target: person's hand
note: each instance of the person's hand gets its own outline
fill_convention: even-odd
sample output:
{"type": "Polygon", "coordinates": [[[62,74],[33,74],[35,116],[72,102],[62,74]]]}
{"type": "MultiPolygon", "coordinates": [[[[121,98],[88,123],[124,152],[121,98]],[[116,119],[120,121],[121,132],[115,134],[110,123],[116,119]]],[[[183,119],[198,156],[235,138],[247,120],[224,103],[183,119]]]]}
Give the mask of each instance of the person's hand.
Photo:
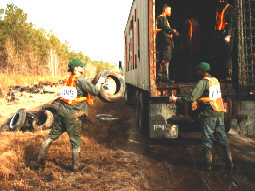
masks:
{"type": "Polygon", "coordinates": [[[100,85],[105,83],[105,78],[103,77],[100,77],[97,81],[99,82],[95,85],[99,88],[99,91],[101,87],[102,86],[100,85]]]}
{"type": "Polygon", "coordinates": [[[225,42],[228,43],[230,42],[231,35],[227,35],[225,38],[225,42]]]}
{"type": "Polygon", "coordinates": [[[97,84],[99,79],[101,75],[101,72],[97,74],[91,82],[92,83],[95,85],[97,84]]]}
{"type": "Polygon", "coordinates": [[[169,102],[174,102],[175,104],[178,99],[178,97],[171,96],[170,98],[169,96],[169,102]]]}

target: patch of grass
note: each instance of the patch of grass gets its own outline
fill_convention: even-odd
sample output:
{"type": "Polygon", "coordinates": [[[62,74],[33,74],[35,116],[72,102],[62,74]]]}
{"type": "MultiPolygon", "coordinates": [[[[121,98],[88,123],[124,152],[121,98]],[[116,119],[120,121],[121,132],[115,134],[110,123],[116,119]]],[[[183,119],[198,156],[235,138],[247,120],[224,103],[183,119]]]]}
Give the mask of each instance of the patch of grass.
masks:
{"type": "Polygon", "coordinates": [[[47,81],[54,82],[58,82],[59,80],[63,80],[67,77],[59,76],[55,77],[49,76],[31,76],[12,74],[1,74],[0,72],[0,90],[6,90],[11,86],[29,86],[34,84],[38,84],[41,80],[43,82],[47,81]]]}

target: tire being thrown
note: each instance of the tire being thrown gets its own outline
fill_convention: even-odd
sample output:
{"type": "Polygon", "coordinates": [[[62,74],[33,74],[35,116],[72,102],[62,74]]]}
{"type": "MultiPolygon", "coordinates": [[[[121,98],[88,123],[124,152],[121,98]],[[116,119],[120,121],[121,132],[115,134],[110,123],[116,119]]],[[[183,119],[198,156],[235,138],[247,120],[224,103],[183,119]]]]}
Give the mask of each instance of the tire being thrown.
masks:
{"type": "Polygon", "coordinates": [[[21,129],[25,122],[26,117],[26,113],[24,109],[21,109],[19,110],[12,116],[9,127],[11,131],[19,131],[21,129]]]}
{"type": "Polygon", "coordinates": [[[50,112],[52,111],[44,110],[40,110],[42,111],[38,111],[38,112],[35,116],[32,122],[32,124],[34,131],[44,130],[49,129],[52,127],[54,121],[54,117],[52,113],[50,112]]]}
{"type": "Polygon", "coordinates": [[[103,88],[104,84],[102,84],[98,95],[98,98],[104,102],[109,103],[115,102],[119,100],[124,94],[124,79],[122,75],[118,72],[113,70],[104,70],[99,73],[101,73],[101,77],[107,78],[111,78],[115,83],[116,85],[116,89],[114,93],[108,93],[112,90],[107,90],[107,88],[103,88]]]}

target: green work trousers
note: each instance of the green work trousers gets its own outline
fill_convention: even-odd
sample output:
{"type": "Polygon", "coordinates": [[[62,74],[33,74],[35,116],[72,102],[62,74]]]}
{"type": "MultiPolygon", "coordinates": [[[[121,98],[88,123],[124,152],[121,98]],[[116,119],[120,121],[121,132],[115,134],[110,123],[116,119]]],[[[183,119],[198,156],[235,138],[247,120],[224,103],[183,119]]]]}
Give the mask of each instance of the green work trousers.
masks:
{"type": "Polygon", "coordinates": [[[66,118],[58,114],[56,114],[54,121],[54,123],[51,131],[47,137],[48,138],[52,139],[54,141],[61,135],[65,132],[67,132],[69,136],[70,141],[73,146],[80,146],[81,142],[80,140],[81,134],[81,126],[78,118],[66,118]]]}

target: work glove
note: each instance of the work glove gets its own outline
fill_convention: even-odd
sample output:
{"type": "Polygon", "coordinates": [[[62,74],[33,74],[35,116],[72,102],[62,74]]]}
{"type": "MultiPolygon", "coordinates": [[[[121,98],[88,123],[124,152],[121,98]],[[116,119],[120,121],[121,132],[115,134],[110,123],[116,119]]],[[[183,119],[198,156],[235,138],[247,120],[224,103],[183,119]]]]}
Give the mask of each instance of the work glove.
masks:
{"type": "Polygon", "coordinates": [[[225,42],[228,43],[230,42],[231,35],[227,35],[225,38],[225,42]]]}
{"type": "Polygon", "coordinates": [[[171,96],[170,98],[169,96],[169,102],[174,102],[175,104],[178,99],[178,97],[171,96]]]}
{"type": "Polygon", "coordinates": [[[101,72],[99,72],[94,78],[91,82],[92,83],[95,85],[97,84],[99,79],[101,75],[101,72]]]}

